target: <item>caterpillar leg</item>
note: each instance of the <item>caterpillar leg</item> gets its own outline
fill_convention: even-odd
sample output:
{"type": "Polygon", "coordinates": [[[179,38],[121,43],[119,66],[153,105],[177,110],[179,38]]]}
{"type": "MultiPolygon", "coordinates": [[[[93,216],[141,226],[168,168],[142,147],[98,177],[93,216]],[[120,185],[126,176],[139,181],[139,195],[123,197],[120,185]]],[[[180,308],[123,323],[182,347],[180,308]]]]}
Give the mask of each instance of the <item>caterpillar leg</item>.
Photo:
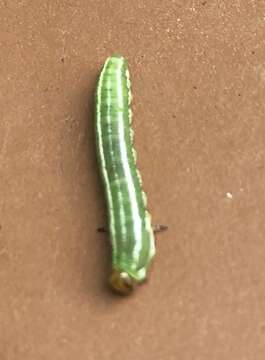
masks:
{"type": "Polygon", "coordinates": [[[154,224],[152,227],[152,228],[155,233],[164,231],[168,229],[168,226],[161,224],[154,224]]]}
{"type": "Polygon", "coordinates": [[[107,227],[105,226],[104,226],[97,228],[97,230],[98,232],[102,232],[107,233],[108,231],[107,227]]]}

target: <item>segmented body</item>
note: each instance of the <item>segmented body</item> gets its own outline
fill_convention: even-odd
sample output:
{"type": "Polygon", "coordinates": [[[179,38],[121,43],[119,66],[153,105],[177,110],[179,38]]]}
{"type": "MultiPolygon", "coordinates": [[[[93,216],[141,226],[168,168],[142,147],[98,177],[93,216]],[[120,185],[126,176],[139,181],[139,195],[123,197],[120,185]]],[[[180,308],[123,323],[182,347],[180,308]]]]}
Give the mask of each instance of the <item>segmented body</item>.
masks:
{"type": "Polygon", "coordinates": [[[155,253],[154,236],[151,224],[151,218],[146,208],[146,196],[142,189],[141,178],[136,166],[136,159],[133,147],[133,133],[130,126],[132,113],[130,108],[131,96],[129,73],[126,60],[120,56],[112,56],[106,60],[98,81],[96,97],[96,131],[97,153],[106,195],[109,223],[109,230],[112,246],[112,263],[113,269],[126,274],[137,283],[145,280],[147,271],[151,260],[155,253]]]}

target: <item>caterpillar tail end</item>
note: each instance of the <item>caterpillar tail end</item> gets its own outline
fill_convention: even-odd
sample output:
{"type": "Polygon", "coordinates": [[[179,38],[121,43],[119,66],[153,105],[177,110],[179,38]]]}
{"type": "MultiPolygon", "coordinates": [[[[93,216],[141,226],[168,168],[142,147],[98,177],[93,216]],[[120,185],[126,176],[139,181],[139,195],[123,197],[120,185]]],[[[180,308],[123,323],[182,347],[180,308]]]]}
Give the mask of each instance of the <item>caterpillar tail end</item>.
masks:
{"type": "Polygon", "coordinates": [[[134,279],[126,272],[118,270],[114,268],[112,271],[111,276],[110,274],[109,282],[113,290],[118,293],[122,295],[127,295],[131,294],[134,289],[136,284],[134,279]]]}

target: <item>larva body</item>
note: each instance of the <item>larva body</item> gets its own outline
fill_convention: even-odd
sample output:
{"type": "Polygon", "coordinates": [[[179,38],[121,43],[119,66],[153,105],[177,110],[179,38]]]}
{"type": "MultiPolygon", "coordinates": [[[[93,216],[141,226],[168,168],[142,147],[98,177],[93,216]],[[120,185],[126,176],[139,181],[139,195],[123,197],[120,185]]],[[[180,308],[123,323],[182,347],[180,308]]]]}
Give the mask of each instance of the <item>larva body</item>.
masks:
{"type": "Polygon", "coordinates": [[[151,260],[155,253],[154,235],[151,223],[151,218],[146,208],[146,196],[142,189],[141,179],[136,166],[135,151],[133,147],[133,133],[130,125],[132,113],[130,108],[131,96],[129,73],[126,60],[120,56],[112,56],[106,60],[98,81],[96,96],[96,134],[97,154],[106,195],[109,225],[108,230],[110,235],[112,247],[112,274],[110,278],[111,285],[120,292],[127,293],[131,291],[135,284],[145,280],[151,260]]]}

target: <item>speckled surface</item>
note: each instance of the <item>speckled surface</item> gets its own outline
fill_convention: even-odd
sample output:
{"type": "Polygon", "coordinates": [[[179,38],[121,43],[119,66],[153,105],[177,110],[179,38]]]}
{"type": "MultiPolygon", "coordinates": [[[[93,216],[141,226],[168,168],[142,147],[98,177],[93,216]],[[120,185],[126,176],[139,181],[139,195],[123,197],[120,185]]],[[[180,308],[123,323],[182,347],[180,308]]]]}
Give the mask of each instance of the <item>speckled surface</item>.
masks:
{"type": "Polygon", "coordinates": [[[265,71],[265,5],[263,1],[178,1],[90,1],[86,0],[20,1],[2,0],[0,4],[1,33],[0,88],[0,352],[0,360],[71,360],[147,359],[154,360],[264,360],[265,344],[265,227],[264,223],[265,201],[265,127],[264,123],[265,71]],[[106,281],[109,271],[109,247],[105,236],[94,231],[106,221],[103,195],[96,167],[93,126],[93,95],[97,76],[106,57],[117,51],[128,58],[132,77],[135,140],[139,164],[154,221],[168,224],[169,230],[157,239],[157,257],[148,282],[131,297],[123,299],[114,296],[107,290],[106,281]]]}

